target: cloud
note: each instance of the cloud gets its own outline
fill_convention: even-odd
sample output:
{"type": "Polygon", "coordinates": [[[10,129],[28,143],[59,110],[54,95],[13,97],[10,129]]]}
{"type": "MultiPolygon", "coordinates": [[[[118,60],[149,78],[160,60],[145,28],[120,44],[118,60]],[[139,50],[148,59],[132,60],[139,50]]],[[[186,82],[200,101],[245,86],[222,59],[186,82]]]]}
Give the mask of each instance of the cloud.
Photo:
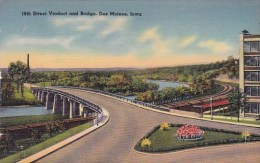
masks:
{"type": "Polygon", "coordinates": [[[127,21],[127,19],[123,18],[118,18],[113,20],[109,22],[108,23],[107,29],[106,27],[103,31],[102,30],[100,34],[103,36],[105,36],[115,32],[119,31],[123,29],[127,21]]]}
{"type": "Polygon", "coordinates": [[[166,55],[171,53],[171,46],[173,42],[173,40],[164,38],[158,33],[159,28],[157,25],[156,27],[150,28],[146,30],[142,33],[138,39],[139,42],[143,43],[150,42],[152,43],[151,48],[153,52],[153,55],[157,56],[161,56],[166,55]]]}
{"type": "Polygon", "coordinates": [[[215,53],[225,53],[230,51],[231,49],[232,51],[232,47],[227,43],[214,40],[210,39],[212,40],[209,40],[198,43],[198,46],[202,48],[206,48],[210,50],[215,53]]]}
{"type": "Polygon", "coordinates": [[[64,26],[67,25],[73,26],[75,30],[80,31],[84,31],[94,29],[95,26],[99,23],[105,21],[105,18],[101,17],[89,18],[84,18],[80,17],[78,18],[54,18],[50,20],[52,24],[58,27],[64,26]]]}
{"type": "Polygon", "coordinates": [[[197,40],[197,35],[192,35],[188,36],[181,38],[179,43],[180,47],[184,48],[185,47],[189,46],[191,44],[195,41],[197,40]]]}
{"type": "Polygon", "coordinates": [[[99,34],[103,36],[106,36],[112,33],[120,31],[124,28],[126,24],[128,19],[120,17],[118,18],[114,18],[96,17],[84,18],[81,17],[77,18],[54,18],[49,21],[54,25],[54,26],[59,27],[67,25],[68,26],[72,26],[75,31],[85,31],[97,29],[100,24],[101,26],[101,30],[99,29],[100,30],[99,34]],[[104,23],[104,27],[102,26],[104,23]]]}
{"type": "Polygon", "coordinates": [[[139,36],[139,40],[142,44],[143,43],[147,41],[152,41],[150,40],[155,41],[161,40],[160,39],[160,35],[159,37],[158,31],[159,27],[157,25],[156,27],[150,28],[144,31],[140,37],[139,36]]]}
{"type": "Polygon", "coordinates": [[[62,37],[44,38],[39,38],[27,37],[23,37],[15,36],[7,41],[7,46],[10,47],[15,45],[20,46],[28,45],[39,46],[50,46],[57,45],[65,48],[69,48],[71,43],[74,39],[74,37],[66,37],[68,38],[62,37]]]}

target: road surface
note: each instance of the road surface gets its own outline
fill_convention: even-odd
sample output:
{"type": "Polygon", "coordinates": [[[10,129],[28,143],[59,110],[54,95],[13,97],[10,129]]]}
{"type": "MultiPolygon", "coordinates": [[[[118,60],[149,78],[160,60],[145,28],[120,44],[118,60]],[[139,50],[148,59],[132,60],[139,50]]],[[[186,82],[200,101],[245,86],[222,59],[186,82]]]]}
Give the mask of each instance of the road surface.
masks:
{"type": "Polygon", "coordinates": [[[260,129],[258,128],[239,126],[192,119],[168,115],[150,111],[129,104],[115,99],[85,91],[60,88],[60,90],[79,96],[99,105],[107,110],[110,114],[110,120],[106,125],[80,139],[75,142],[56,151],[37,161],[37,162],[48,163],[74,162],[101,163],[120,163],[124,162],[128,163],[143,162],[154,162],[158,163],[165,162],[260,162],[260,143],[247,143],[223,146],[219,146],[195,149],[169,153],[165,154],[145,154],[134,151],[134,147],[137,142],[142,137],[155,126],[163,122],[187,124],[192,124],[202,126],[239,131],[247,130],[251,133],[260,134],[260,129]]]}

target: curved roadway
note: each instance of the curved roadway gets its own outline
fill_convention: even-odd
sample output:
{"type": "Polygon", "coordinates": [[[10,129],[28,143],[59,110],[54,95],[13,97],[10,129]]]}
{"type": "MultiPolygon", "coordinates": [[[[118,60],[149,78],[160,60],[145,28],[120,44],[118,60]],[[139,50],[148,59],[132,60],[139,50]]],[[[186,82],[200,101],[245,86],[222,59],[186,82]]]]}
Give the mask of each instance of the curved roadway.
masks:
{"type": "Polygon", "coordinates": [[[260,162],[260,143],[251,143],[220,146],[201,148],[163,154],[145,154],[134,151],[134,147],[137,141],[141,138],[156,125],[162,122],[166,122],[188,124],[233,130],[238,131],[242,131],[247,130],[252,133],[260,134],[260,129],[258,128],[240,126],[192,119],[168,115],[149,111],[115,99],[85,91],[68,89],[58,89],[78,96],[79,96],[99,105],[107,110],[110,114],[110,119],[107,124],[73,143],[68,145],[37,161],[45,163],[48,162],[56,163],[65,162],[86,162],[90,163],[94,162],[107,163],[114,162],[116,163],[127,162],[131,163],[136,162],[212,162],[260,162]]]}

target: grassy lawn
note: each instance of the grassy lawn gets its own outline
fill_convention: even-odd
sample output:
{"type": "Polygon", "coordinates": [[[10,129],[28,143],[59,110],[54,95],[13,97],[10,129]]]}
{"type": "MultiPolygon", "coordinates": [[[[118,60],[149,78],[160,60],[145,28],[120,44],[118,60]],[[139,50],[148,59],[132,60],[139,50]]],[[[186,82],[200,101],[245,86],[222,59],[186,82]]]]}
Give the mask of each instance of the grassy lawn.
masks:
{"type": "Polygon", "coordinates": [[[24,97],[22,97],[22,94],[20,90],[18,94],[17,89],[15,89],[15,99],[19,100],[34,101],[38,101],[36,97],[32,94],[30,88],[26,87],[24,89],[24,97]]]}
{"type": "MultiPolygon", "coordinates": [[[[190,148],[203,147],[201,146],[216,145],[221,144],[234,143],[243,142],[244,140],[241,135],[240,133],[230,132],[221,130],[202,128],[205,132],[204,137],[200,140],[189,141],[187,140],[180,140],[175,137],[175,134],[179,126],[175,125],[170,127],[168,131],[159,130],[159,128],[158,127],[153,130],[149,133],[143,138],[147,138],[151,141],[151,145],[148,147],[141,147],[141,140],[136,144],[135,149],[139,151],[156,153],[161,152],[167,152],[186,149],[190,148]]],[[[249,138],[253,138],[250,140],[256,140],[260,141],[260,136],[253,135],[249,138]]]]}
{"type": "MultiPolygon", "coordinates": [[[[228,118],[222,117],[224,118],[217,117],[217,118],[213,116],[213,120],[218,120],[230,122],[234,122],[244,124],[249,124],[260,125],[260,121],[256,121],[244,120],[241,118],[240,117],[240,121],[238,122],[236,117],[234,117],[231,119],[232,118],[228,118]]],[[[206,119],[212,119],[209,117],[203,117],[206,119]]]]}
{"type": "Polygon", "coordinates": [[[204,139],[195,141],[181,141],[177,139],[174,135],[176,133],[177,129],[177,127],[171,127],[169,131],[158,130],[149,137],[152,143],[150,147],[156,150],[158,150],[162,148],[166,148],[182,146],[196,143],[212,141],[220,140],[225,139],[241,139],[241,135],[230,134],[224,133],[219,132],[205,131],[205,134],[204,139]]]}
{"type": "Polygon", "coordinates": [[[5,127],[17,125],[29,124],[31,123],[44,122],[56,120],[60,119],[64,119],[65,118],[61,115],[55,114],[49,114],[45,115],[40,115],[24,116],[8,117],[0,117],[1,127],[5,127]]]}
{"type": "Polygon", "coordinates": [[[42,102],[37,99],[32,93],[30,89],[31,88],[25,87],[24,88],[24,94],[23,98],[20,90],[18,94],[18,92],[15,85],[14,86],[15,90],[14,99],[11,101],[7,103],[3,103],[4,106],[10,106],[27,105],[42,105],[42,102]]]}
{"type": "Polygon", "coordinates": [[[33,83],[36,85],[42,87],[46,87],[51,86],[51,82],[40,82],[38,83],[33,83]]]}
{"type": "Polygon", "coordinates": [[[74,135],[91,127],[92,125],[91,123],[87,123],[82,125],[81,125],[68,130],[51,138],[46,140],[46,141],[40,143],[24,150],[18,153],[12,155],[1,160],[0,161],[2,163],[7,163],[16,162],[20,160],[36,153],[47,148],[64,140],[74,135]]]}

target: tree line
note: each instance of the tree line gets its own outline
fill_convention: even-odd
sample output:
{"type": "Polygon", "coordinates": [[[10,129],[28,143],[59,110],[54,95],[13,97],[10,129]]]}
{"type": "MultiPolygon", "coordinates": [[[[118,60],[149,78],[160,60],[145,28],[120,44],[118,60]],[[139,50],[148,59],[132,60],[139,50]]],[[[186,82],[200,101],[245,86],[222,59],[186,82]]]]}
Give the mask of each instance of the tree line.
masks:
{"type": "MultiPolygon", "coordinates": [[[[129,95],[140,94],[138,98],[142,101],[151,101],[153,96],[157,99],[167,99],[169,95],[164,95],[161,91],[155,92],[158,88],[158,85],[146,82],[146,79],[165,80],[188,82],[190,85],[190,91],[185,90],[185,92],[189,92],[190,96],[200,95],[206,93],[213,88],[215,81],[214,79],[220,74],[227,74],[231,78],[238,78],[238,59],[229,56],[227,60],[219,61],[214,63],[197,65],[192,65],[172,67],[153,68],[133,70],[103,71],[92,71],[88,72],[78,71],[73,72],[69,71],[47,72],[32,72],[30,79],[28,75],[28,68],[25,63],[19,61],[10,63],[7,73],[3,75],[3,78],[11,81],[11,83],[5,82],[2,85],[2,97],[3,101],[7,101],[13,98],[14,92],[13,82],[15,83],[17,91],[22,93],[23,97],[24,87],[24,83],[29,81],[33,83],[48,82],[53,86],[67,86],[84,87],[96,89],[124,95],[129,95]]],[[[162,92],[168,92],[168,89],[162,92]]]]}

